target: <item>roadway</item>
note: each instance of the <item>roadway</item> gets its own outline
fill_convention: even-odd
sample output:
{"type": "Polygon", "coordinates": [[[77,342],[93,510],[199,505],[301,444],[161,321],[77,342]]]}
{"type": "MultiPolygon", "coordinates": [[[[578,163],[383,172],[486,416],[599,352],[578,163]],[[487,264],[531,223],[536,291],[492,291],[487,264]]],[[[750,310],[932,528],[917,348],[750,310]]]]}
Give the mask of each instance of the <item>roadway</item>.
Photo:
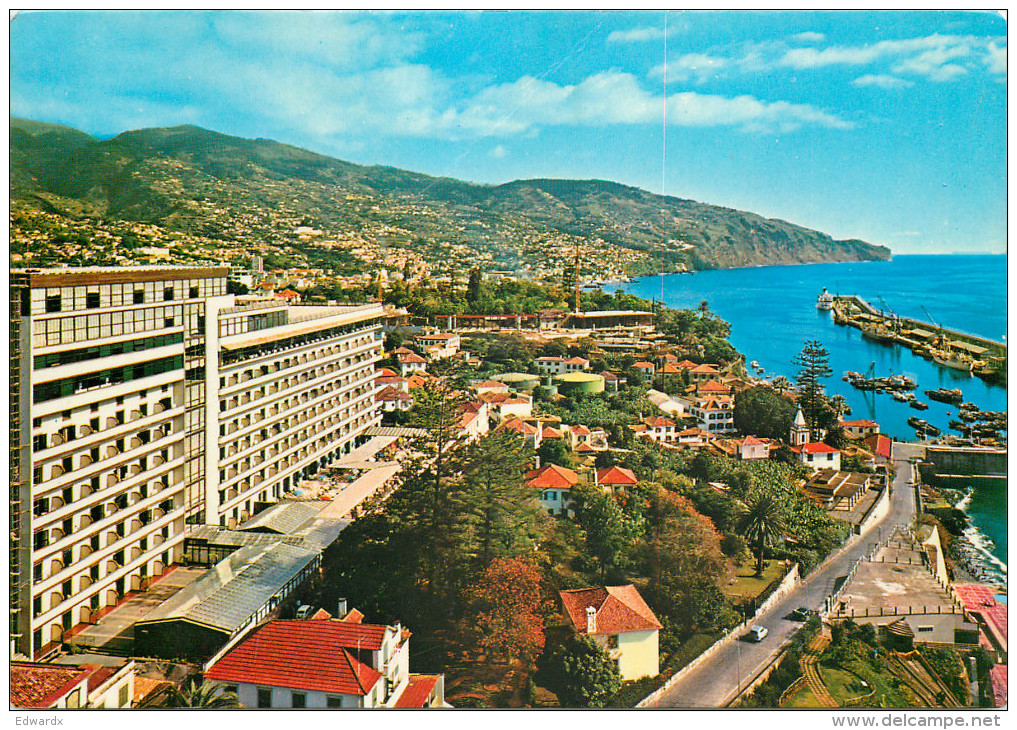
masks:
{"type": "Polygon", "coordinates": [[[866,554],[897,524],[910,524],[916,515],[914,480],[914,465],[908,460],[921,453],[922,447],[894,442],[893,456],[896,473],[890,497],[890,504],[886,517],[872,525],[863,535],[854,535],[803,580],[801,584],[767,611],[750,622],[768,629],[768,636],[760,643],[751,643],[741,638],[729,642],[686,674],[650,706],[683,708],[724,707],[733,701],[748,684],[774,660],[802,623],[787,618],[791,611],[801,606],[818,610],[822,608],[826,597],[838,587],[856,560],[866,554]]]}

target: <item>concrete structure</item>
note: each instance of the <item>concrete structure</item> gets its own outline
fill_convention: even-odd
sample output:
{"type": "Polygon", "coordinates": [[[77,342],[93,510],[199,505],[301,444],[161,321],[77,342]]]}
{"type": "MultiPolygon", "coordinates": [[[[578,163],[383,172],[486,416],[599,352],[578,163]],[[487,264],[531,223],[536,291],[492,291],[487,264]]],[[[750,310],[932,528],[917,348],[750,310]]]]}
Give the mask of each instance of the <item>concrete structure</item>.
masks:
{"type": "Polygon", "coordinates": [[[492,376],[491,380],[505,384],[514,390],[528,392],[540,385],[540,376],[523,373],[504,373],[498,375],[492,376]]]}
{"type": "Polygon", "coordinates": [[[13,529],[12,613],[14,649],[33,658],[57,646],[66,631],[121,600],[128,591],[139,590],[180,557],[186,524],[235,525],[253,513],[254,501],[272,501],[340,453],[351,448],[361,431],[381,421],[374,399],[373,366],[380,356],[380,306],[298,307],[285,302],[226,295],[226,268],[152,267],[13,271],[10,285],[18,308],[12,312],[12,362],[16,360],[17,415],[12,414],[12,502],[13,529]]]}
{"type": "Polygon", "coordinates": [[[616,661],[623,681],[659,674],[658,634],[661,624],[633,585],[625,585],[560,591],[565,625],[578,635],[589,636],[616,661]]]}
{"type": "Polygon", "coordinates": [[[271,621],[213,663],[206,671],[205,678],[223,690],[236,693],[242,708],[306,708],[310,709],[444,706],[443,675],[411,675],[409,671],[409,633],[399,625],[361,624],[362,614],[354,610],[337,621],[326,612],[320,611],[312,619],[271,621]]]}
{"type": "Polygon", "coordinates": [[[560,393],[564,395],[590,395],[605,392],[605,382],[602,376],[594,373],[572,372],[554,376],[553,381],[557,386],[560,393]]]}

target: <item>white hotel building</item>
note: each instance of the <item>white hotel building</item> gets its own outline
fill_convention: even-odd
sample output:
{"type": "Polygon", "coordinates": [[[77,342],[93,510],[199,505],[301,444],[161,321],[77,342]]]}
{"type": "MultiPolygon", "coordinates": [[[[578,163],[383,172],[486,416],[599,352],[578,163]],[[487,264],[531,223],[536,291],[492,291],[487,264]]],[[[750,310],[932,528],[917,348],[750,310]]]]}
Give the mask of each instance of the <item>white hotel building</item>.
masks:
{"type": "Polygon", "coordinates": [[[103,608],[116,604],[128,591],[138,590],[179,558],[188,524],[235,525],[254,513],[256,503],[275,501],[304,478],[351,449],[365,429],[380,422],[373,380],[375,363],[381,356],[381,306],[300,306],[226,295],[227,268],[156,267],[30,270],[11,273],[11,649],[31,657],[41,655],[75,625],[91,621],[103,608]]]}

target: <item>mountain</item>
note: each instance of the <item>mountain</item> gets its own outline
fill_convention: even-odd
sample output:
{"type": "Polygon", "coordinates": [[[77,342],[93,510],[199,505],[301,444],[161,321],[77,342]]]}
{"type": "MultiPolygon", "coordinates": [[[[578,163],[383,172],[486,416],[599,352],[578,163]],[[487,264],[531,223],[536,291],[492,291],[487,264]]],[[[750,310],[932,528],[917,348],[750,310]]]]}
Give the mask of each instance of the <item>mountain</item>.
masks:
{"type": "Polygon", "coordinates": [[[751,213],[654,193],[605,180],[520,180],[500,185],[481,185],[382,166],[361,166],[270,140],[239,138],[191,126],[137,130],[102,141],[72,128],[12,118],[10,142],[12,215],[12,251],[36,261],[82,259],[92,263],[114,253],[116,261],[133,260],[130,251],[142,244],[170,249],[172,260],[238,259],[255,251],[266,257],[266,266],[314,265],[347,272],[378,266],[431,269],[481,267],[523,270],[535,277],[559,276],[572,270],[576,250],[580,252],[584,276],[630,275],[657,271],[827,261],[888,259],[889,249],[856,240],[838,241],[823,233],[751,213]],[[56,230],[63,246],[49,246],[56,230]]]}

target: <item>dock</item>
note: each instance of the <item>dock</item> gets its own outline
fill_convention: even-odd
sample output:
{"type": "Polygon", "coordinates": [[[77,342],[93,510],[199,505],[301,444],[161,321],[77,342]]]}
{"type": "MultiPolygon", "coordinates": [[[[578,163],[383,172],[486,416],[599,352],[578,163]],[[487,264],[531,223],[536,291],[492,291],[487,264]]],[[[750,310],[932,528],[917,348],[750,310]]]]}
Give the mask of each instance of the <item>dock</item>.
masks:
{"type": "Polygon", "coordinates": [[[904,346],[926,359],[944,356],[955,362],[955,369],[969,370],[973,374],[991,383],[1005,385],[1007,347],[1006,343],[951,329],[918,319],[885,313],[857,295],[839,295],[834,298],[834,321],[838,324],[852,326],[862,331],[867,338],[891,344],[904,346]]]}

